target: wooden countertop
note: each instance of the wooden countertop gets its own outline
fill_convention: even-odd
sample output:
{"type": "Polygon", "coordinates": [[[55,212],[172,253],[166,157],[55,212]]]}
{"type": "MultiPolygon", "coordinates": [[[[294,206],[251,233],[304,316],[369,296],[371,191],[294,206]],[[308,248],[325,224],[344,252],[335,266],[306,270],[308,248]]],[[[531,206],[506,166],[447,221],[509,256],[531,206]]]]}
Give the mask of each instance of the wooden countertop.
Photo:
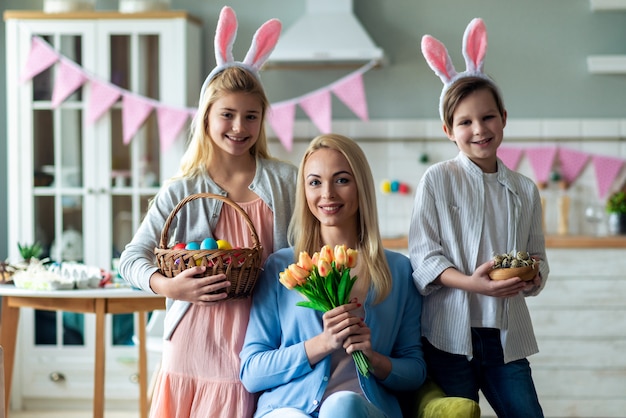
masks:
{"type": "MultiPolygon", "coordinates": [[[[562,235],[548,235],[546,238],[546,248],[570,248],[574,249],[579,248],[626,248],[626,235],[610,236],[584,236],[562,235]]],[[[385,248],[394,249],[408,249],[408,238],[404,235],[403,237],[383,238],[383,244],[385,248]]]]}

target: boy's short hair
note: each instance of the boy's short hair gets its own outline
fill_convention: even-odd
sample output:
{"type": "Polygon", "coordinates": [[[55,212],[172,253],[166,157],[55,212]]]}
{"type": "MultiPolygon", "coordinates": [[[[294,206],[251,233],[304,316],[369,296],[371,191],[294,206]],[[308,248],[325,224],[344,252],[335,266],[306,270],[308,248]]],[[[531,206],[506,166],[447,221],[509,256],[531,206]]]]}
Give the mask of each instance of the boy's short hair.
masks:
{"type": "Polygon", "coordinates": [[[492,94],[501,117],[505,115],[505,109],[503,100],[499,89],[496,84],[492,81],[483,77],[466,76],[458,79],[447,89],[444,95],[442,103],[442,119],[447,129],[451,131],[453,127],[453,120],[454,112],[461,101],[466,97],[472,93],[479,90],[488,90],[492,94]]]}

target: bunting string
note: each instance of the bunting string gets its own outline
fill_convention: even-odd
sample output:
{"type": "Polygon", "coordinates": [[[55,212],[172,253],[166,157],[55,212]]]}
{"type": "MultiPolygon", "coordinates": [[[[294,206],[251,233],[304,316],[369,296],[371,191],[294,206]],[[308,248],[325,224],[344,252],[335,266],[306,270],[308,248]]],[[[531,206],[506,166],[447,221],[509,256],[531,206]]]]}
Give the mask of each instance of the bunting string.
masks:
{"type": "Polygon", "coordinates": [[[590,161],[594,169],[598,198],[605,199],[620,175],[625,163],[623,159],[610,156],[593,155],[588,153],[557,146],[549,146],[522,148],[507,146],[499,146],[497,155],[509,169],[516,171],[523,154],[528,158],[533,174],[535,182],[546,185],[552,172],[557,172],[568,187],[576,181],[590,161]]]}
{"type": "MultiPolygon", "coordinates": [[[[52,97],[52,107],[57,108],[84,84],[89,83],[91,88],[86,110],[86,124],[93,124],[121,99],[123,139],[124,144],[128,145],[152,113],[156,113],[161,150],[165,152],[178,137],[189,121],[195,114],[196,108],[177,108],[124,89],[87,71],[81,66],[57,51],[41,37],[33,35],[31,39],[31,48],[20,77],[22,83],[28,82],[44,71],[56,64],[52,97]]],[[[321,133],[330,133],[332,124],[332,93],[359,118],[365,122],[369,119],[363,79],[363,74],[375,66],[375,62],[371,61],[353,72],[326,86],[292,99],[271,104],[268,114],[268,123],[281,143],[288,151],[292,151],[296,107],[300,106],[321,133]]]]}
{"type": "MultiPolygon", "coordinates": [[[[189,121],[196,113],[196,108],[180,108],[169,106],[158,101],[126,90],[85,70],[82,66],[61,54],[42,38],[38,36],[32,36],[30,50],[24,67],[20,75],[20,82],[24,83],[56,64],[56,69],[51,101],[52,108],[57,108],[79,88],[89,82],[91,88],[86,110],[86,124],[93,124],[121,99],[123,140],[125,144],[129,143],[146,121],[152,112],[156,113],[161,150],[166,151],[178,137],[189,121]]],[[[365,121],[369,119],[363,79],[363,75],[375,66],[375,62],[371,62],[328,85],[295,98],[271,104],[268,114],[268,123],[285,149],[292,151],[296,107],[300,107],[322,133],[329,133],[331,129],[332,114],[331,103],[333,94],[341,101],[360,119],[365,121]]],[[[545,184],[556,167],[563,179],[569,186],[575,181],[590,161],[593,165],[596,181],[598,197],[604,200],[623,169],[625,161],[617,157],[595,155],[556,146],[520,148],[501,146],[498,150],[498,156],[508,168],[516,171],[523,154],[528,158],[536,182],[545,184]]]]}

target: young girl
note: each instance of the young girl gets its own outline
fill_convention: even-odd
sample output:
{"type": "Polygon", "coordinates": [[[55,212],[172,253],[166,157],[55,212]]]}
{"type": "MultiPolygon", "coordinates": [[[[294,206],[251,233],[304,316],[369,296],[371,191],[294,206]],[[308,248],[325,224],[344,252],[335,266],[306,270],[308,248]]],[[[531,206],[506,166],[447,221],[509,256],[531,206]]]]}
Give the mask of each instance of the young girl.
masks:
{"type": "MultiPolygon", "coordinates": [[[[153,254],[166,218],[176,205],[188,195],[202,192],[226,196],[241,205],[253,222],[263,248],[263,260],[271,253],[287,245],[286,232],[293,208],[297,167],[269,158],[264,123],[268,102],[256,72],[264,59],[236,62],[228,59],[236,25],[232,9],[223,8],[216,38],[217,68],[211,72],[202,90],[198,113],[193,123],[191,141],[181,163],[180,175],[170,181],[159,191],[138,231],[121,256],[120,274],[134,286],[166,296],[165,338],[161,369],[155,389],[151,412],[151,417],[250,417],[254,410],[254,396],[246,391],[239,379],[239,355],[248,321],[251,302],[250,298],[224,301],[225,293],[216,293],[229,285],[223,274],[198,278],[206,267],[189,268],[173,278],[167,278],[158,272],[153,254]]],[[[224,239],[233,246],[250,247],[253,243],[245,220],[230,206],[215,199],[197,199],[183,206],[169,230],[171,242],[200,241],[208,236],[224,239]]],[[[267,38],[277,40],[277,21],[270,21],[260,28],[254,39],[253,50],[267,38]]]]}
{"type": "Polygon", "coordinates": [[[549,272],[545,252],[540,199],[536,186],[529,178],[508,169],[497,157],[496,152],[502,141],[507,116],[499,90],[493,81],[481,71],[487,42],[483,21],[475,18],[466,29],[463,46],[468,70],[457,74],[443,45],[433,38],[425,35],[421,47],[430,65],[444,82],[439,108],[444,132],[460,151],[456,158],[433,165],[426,171],[417,188],[409,235],[409,246],[415,284],[425,297],[422,321],[424,351],[430,374],[448,395],[464,397],[478,401],[478,390],[482,391],[498,417],[543,417],[527,357],[538,350],[524,296],[537,295],[545,284],[549,272]],[[540,261],[538,274],[528,283],[518,277],[500,281],[491,281],[488,274],[493,265],[493,255],[512,251],[526,251],[540,261]]]}
{"type": "Polygon", "coordinates": [[[412,283],[410,262],[406,256],[383,249],[378,227],[374,183],[365,155],[355,142],[343,136],[330,134],[319,136],[311,142],[300,164],[297,183],[296,208],[289,229],[290,240],[294,245],[270,256],[259,279],[251,313],[250,322],[241,356],[241,379],[248,390],[261,393],[255,417],[384,418],[402,418],[400,407],[392,391],[417,389],[424,381],[426,372],[420,344],[420,323],[421,297],[412,283]],[[295,306],[304,298],[296,291],[285,288],[279,281],[279,273],[296,260],[302,250],[312,254],[320,250],[324,243],[333,247],[339,243],[358,250],[358,263],[350,274],[358,276],[351,294],[352,302],[322,314],[312,309],[295,306]],[[368,379],[358,374],[350,354],[360,349],[373,365],[368,379]]]}

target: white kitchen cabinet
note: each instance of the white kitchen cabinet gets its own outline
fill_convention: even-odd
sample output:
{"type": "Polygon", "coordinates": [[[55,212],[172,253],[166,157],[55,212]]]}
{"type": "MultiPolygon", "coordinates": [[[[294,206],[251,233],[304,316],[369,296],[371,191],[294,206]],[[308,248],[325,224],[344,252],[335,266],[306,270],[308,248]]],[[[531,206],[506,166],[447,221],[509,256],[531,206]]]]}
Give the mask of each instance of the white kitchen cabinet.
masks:
{"type": "MultiPolygon", "coordinates": [[[[175,108],[195,107],[202,79],[200,72],[202,22],[184,12],[170,11],[129,14],[110,12],[85,12],[50,14],[29,11],[6,11],[7,108],[9,256],[11,260],[20,260],[17,243],[42,243],[46,256],[58,261],[75,259],[108,270],[138,226],[161,182],[175,173],[185,145],[186,128],[167,153],[161,153],[155,111],[128,145],[123,144],[121,103],[117,103],[94,124],[87,124],[85,117],[92,86],[87,82],[58,107],[53,109],[51,100],[57,67],[53,66],[26,83],[20,83],[20,75],[28,57],[33,34],[42,37],[61,54],[77,63],[89,74],[124,89],[175,108]]],[[[55,400],[66,403],[68,399],[90,400],[92,393],[94,315],[79,315],[60,312],[43,312],[24,309],[21,316],[12,401],[14,409],[34,404],[52,405],[55,400]]],[[[132,316],[107,317],[107,363],[106,402],[136,401],[138,393],[136,381],[136,348],[131,346],[134,323],[132,316]]]]}

